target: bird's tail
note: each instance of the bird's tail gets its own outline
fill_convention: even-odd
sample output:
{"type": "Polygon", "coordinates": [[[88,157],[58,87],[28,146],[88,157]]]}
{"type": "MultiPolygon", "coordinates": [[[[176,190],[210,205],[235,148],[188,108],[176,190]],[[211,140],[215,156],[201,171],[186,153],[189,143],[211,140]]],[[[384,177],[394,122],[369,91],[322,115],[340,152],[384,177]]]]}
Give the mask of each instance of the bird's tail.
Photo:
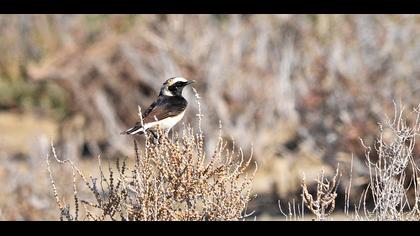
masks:
{"type": "Polygon", "coordinates": [[[135,126],[131,128],[120,133],[120,134],[129,135],[133,135],[135,134],[140,135],[144,134],[144,131],[142,126],[135,126]]]}

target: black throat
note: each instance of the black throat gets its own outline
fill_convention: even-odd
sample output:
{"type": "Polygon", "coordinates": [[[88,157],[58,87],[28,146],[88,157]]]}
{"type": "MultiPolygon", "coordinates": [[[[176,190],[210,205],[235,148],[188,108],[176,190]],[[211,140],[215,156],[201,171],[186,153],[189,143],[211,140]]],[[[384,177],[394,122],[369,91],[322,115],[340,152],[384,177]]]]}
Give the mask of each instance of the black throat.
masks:
{"type": "Polygon", "coordinates": [[[179,96],[182,97],[182,92],[184,87],[176,86],[171,86],[167,89],[175,96],[179,96]]]}

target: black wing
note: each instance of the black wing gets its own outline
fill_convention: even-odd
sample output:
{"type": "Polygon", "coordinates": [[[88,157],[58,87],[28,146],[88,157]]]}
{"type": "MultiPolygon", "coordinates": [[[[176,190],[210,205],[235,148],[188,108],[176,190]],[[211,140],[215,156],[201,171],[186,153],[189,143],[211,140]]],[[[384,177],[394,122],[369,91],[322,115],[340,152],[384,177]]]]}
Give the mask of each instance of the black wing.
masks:
{"type": "MultiPolygon", "coordinates": [[[[175,116],[184,111],[187,105],[187,101],[182,97],[176,96],[170,97],[164,96],[166,97],[159,97],[158,100],[151,104],[142,115],[143,120],[143,124],[156,121],[156,119],[159,120],[166,119],[164,118],[175,116]]],[[[138,130],[142,128],[141,122],[137,122],[134,127],[122,132],[121,134],[143,134],[143,132],[138,130]]]]}

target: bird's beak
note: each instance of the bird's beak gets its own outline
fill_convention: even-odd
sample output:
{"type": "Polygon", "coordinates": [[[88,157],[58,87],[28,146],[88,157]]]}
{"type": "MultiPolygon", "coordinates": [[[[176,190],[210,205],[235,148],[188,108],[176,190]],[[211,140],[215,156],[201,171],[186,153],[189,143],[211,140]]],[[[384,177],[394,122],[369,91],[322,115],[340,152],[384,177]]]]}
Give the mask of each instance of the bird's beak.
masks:
{"type": "Polygon", "coordinates": [[[186,85],[187,85],[197,82],[195,80],[192,80],[188,81],[186,85]]]}

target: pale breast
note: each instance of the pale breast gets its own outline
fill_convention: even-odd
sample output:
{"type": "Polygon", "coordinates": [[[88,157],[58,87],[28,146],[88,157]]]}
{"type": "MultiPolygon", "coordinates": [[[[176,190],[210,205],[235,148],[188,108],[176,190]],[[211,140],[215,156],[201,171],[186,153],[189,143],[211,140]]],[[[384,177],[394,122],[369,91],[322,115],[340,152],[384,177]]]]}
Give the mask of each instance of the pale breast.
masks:
{"type": "Polygon", "coordinates": [[[170,129],[180,121],[183,117],[185,113],[185,111],[184,111],[179,114],[179,115],[171,117],[166,118],[159,121],[151,122],[145,125],[146,129],[154,128],[155,127],[158,125],[163,129],[165,130],[170,129]]]}

